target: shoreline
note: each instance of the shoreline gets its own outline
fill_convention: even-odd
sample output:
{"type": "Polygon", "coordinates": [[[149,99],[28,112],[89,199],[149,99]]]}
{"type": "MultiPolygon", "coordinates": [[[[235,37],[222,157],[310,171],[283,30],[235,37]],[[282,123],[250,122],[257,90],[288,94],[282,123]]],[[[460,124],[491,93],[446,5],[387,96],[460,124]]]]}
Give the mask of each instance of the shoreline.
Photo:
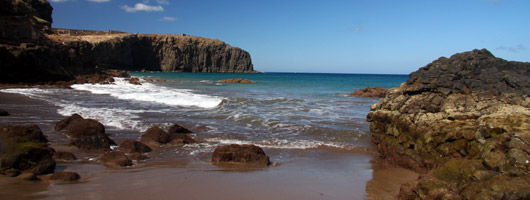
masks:
{"type": "Polygon", "coordinates": [[[57,184],[46,181],[36,182],[22,180],[15,178],[0,176],[0,195],[20,199],[55,199],[59,198],[92,199],[86,193],[95,193],[101,197],[139,197],[165,199],[170,199],[176,196],[200,199],[228,199],[241,198],[264,199],[291,199],[295,198],[314,199],[394,199],[402,184],[417,178],[417,174],[404,169],[387,166],[376,155],[360,151],[343,151],[326,148],[308,149],[304,150],[264,149],[273,161],[277,161],[279,165],[252,171],[219,168],[211,164],[209,160],[211,153],[207,153],[200,158],[194,158],[187,156],[176,156],[172,152],[179,149],[162,148],[149,154],[150,160],[139,163],[133,167],[122,169],[111,169],[87,159],[98,155],[86,154],[76,148],[67,146],[68,142],[66,136],[53,132],[53,125],[63,117],[55,112],[57,107],[44,101],[30,98],[24,95],[0,92],[0,107],[13,114],[7,118],[0,118],[0,123],[4,124],[13,122],[13,118],[17,118],[19,124],[38,124],[51,143],[51,147],[57,150],[68,150],[80,157],[80,161],[65,163],[60,161],[55,169],[59,170],[76,171],[82,176],[80,182],[69,184],[57,184]],[[45,113],[33,113],[31,107],[47,108],[45,113]],[[285,151],[296,155],[286,159],[282,157],[285,151]],[[175,189],[173,185],[180,185],[179,189],[175,189]],[[93,188],[87,191],[87,187],[93,188]]]}

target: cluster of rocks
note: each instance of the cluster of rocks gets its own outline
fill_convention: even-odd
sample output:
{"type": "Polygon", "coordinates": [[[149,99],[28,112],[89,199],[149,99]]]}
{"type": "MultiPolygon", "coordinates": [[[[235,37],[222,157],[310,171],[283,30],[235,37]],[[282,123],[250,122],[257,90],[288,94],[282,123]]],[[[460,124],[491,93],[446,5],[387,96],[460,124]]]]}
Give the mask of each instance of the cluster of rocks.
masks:
{"type": "Polygon", "coordinates": [[[375,86],[377,87],[370,87],[362,89],[357,90],[348,95],[350,96],[367,97],[372,98],[381,98],[385,97],[385,96],[388,91],[388,89],[379,87],[380,86],[375,86]]]}
{"type": "Polygon", "coordinates": [[[389,162],[424,174],[417,180],[402,186],[399,197],[404,199],[530,199],[530,63],[510,62],[495,57],[488,51],[483,49],[456,54],[448,58],[443,57],[410,74],[410,79],[398,88],[389,89],[387,96],[372,107],[367,117],[372,133],[372,141],[376,144],[381,156],[389,162]]]}
{"type": "Polygon", "coordinates": [[[257,82],[248,79],[242,78],[234,78],[232,79],[228,79],[220,80],[217,82],[226,83],[255,83],[257,82]]]}

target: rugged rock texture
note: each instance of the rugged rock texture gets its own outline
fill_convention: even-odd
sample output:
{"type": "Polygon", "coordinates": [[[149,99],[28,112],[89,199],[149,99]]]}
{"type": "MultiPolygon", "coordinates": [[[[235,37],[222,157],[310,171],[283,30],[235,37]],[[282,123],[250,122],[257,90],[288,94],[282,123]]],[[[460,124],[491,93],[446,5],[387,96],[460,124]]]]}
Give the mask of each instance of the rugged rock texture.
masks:
{"type": "MultiPolygon", "coordinates": [[[[530,191],[529,179],[530,163],[530,63],[510,62],[495,57],[488,51],[483,49],[456,54],[448,58],[440,58],[410,75],[410,79],[398,88],[390,89],[386,97],[372,107],[367,117],[372,133],[372,140],[377,146],[383,158],[392,163],[421,172],[431,171],[435,177],[420,179],[414,187],[409,187],[408,191],[414,191],[415,199],[425,199],[436,198],[438,194],[422,195],[442,190],[440,185],[446,185],[445,190],[455,194],[459,198],[496,198],[528,197],[529,194],[519,191],[530,191]],[[497,187],[481,187],[485,185],[499,185],[512,181],[510,190],[497,187]]],[[[401,191],[406,194],[405,188],[401,191]]]]}
{"type": "Polygon", "coordinates": [[[65,130],[66,134],[70,137],[70,144],[84,150],[95,151],[110,151],[110,146],[116,143],[105,134],[105,129],[103,125],[97,121],[92,119],[85,119],[77,114],[75,114],[70,117],[65,118],[56,124],[55,131],[61,131],[65,130]]]}
{"type": "Polygon", "coordinates": [[[218,82],[225,83],[257,83],[254,81],[252,81],[248,79],[240,78],[235,78],[231,79],[227,79],[221,80],[218,82]]]}
{"type": "Polygon", "coordinates": [[[0,125],[0,169],[1,173],[11,176],[16,176],[22,172],[29,172],[37,175],[51,173],[54,171],[56,163],[52,158],[54,151],[52,148],[48,147],[46,143],[47,141],[39,127],[35,125],[31,126],[0,125]]]}
{"type": "Polygon", "coordinates": [[[0,2],[0,83],[43,83],[51,81],[69,81],[74,79],[76,75],[91,74],[103,69],[146,70],[159,71],[206,72],[254,72],[249,53],[240,49],[229,45],[219,40],[184,35],[134,34],[119,33],[108,35],[103,35],[82,36],[82,39],[68,35],[49,34],[52,21],[51,14],[53,9],[46,0],[8,0],[0,2]]]}
{"type": "Polygon", "coordinates": [[[50,180],[64,181],[68,182],[71,181],[75,181],[80,179],[80,175],[79,174],[75,172],[63,171],[55,171],[50,178],[50,180]]]}
{"type": "Polygon", "coordinates": [[[384,98],[388,90],[386,88],[382,88],[378,86],[375,87],[371,87],[357,90],[350,94],[350,96],[368,97],[375,98],[384,98]]]}
{"type": "Polygon", "coordinates": [[[246,166],[255,167],[267,167],[270,163],[269,158],[261,148],[254,145],[243,145],[233,144],[231,145],[221,146],[216,148],[212,156],[212,162],[217,163],[241,164],[246,166]]]}

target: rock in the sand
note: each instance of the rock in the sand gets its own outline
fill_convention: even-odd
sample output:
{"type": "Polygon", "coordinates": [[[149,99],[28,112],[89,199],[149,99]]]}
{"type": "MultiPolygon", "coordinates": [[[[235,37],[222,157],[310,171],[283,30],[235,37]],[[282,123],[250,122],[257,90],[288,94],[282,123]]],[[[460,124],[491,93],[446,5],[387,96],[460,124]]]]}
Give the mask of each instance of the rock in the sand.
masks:
{"type": "Polygon", "coordinates": [[[0,116],[9,116],[10,115],[7,111],[0,109],[0,116]]]}
{"type": "Polygon", "coordinates": [[[121,167],[132,166],[133,164],[132,160],[129,159],[125,154],[125,153],[118,151],[114,151],[112,152],[108,152],[102,155],[103,156],[99,159],[104,165],[112,167],[121,167]]]}
{"type": "Polygon", "coordinates": [[[57,161],[72,161],[77,159],[75,155],[73,153],[69,152],[60,151],[56,151],[53,155],[53,159],[57,161]]]}
{"type": "Polygon", "coordinates": [[[252,81],[248,79],[240,78],[235,78],[231,79],[227,79],[221,80],[218,82],[225,83],[257,83],[254,81],[252,81]]]}
{"type": "Polygon", "coordinates": [[[142,142],[152,147],[158,147],[159,145],[171,143],[169,144],[188,144],[197,142],[188,134],[192,132],[187,129],[178,125],[174,125],[170,127],[168,132],[164,131],[164,130],[157,126],[152,127],[147,130],[145,134],[141,136],[141,142],[142,142]]]}
{"type": "Polygon", "coordinates": [[[362,89],[357,90],[350,94],[350,96],[368,97],[373,98],[381,98],[385,97],[386,93],[387,93],[388,89],[379,87],[380,86],[375,86],[377,87],[370,87],[362,89]]]}
{"type": "Polygon", "coordinates": [[[231,163],[241,164],[246,166],[259,167],[264,167],[269,166],[270,162],[269,158],[261,148],[257,146],[253,145],[243,145],[234,144],[230,145],[222,146],[216,148],[212,156],[212,162],[217,163],[231,163]]]}
{"type": "Polygon", "coordinates": [[[80,179],[80,175],[79,174],[75,172],[65,171],[55,171],[50,178],[50,180],[67,181],[75,181],[80,179]]]}
{"type": "Polygon", "coordinates": [[[129,81],[130,84],[139,85],[141,85],[140,80],[139,78],[133,77],[134,78],[129,78],[125,80],[129,81]]]}
{"type": "Polygon", "coordinates": [[[150,152],[151,150],[151,148],[144,144],[144,143],[130,139],[127,139],[123,141],[119,146],[120,151],[127,153],[141,153],[150,152]]]}
{"type": "Polygon", "coordinates": [[[46,144],[47,140],[42,133],[39,127],[35,125],[31,126],[7,125],[0,125],[0,166],[3,172],[16,170],[22,172],[31,172],[37,175],[51,173],[54,171],[56,164],[52,157],[54,150],[46,144]]]}
{"type": "Polygon", "coordinates": [[[530,185],[530,115],[530,63],[510,62],[493,56],[489,51],[483,49],[456,54],[448,58],[443,57],[410,74],[410,79],[398,88],[390,89],[386,97],[372,107],[367,117],[372,133],[372,139],[384,159],[391,163],[420,172],[430,172],[434,174],[433,178],[419,180],[414,189],[416,194],[442,191],[437,187],[423,187],[427,185],[448,185],[446,190],[454,192],[460,199],[512,199],[512,197],[529,197],[530,185]],[[504,187],[508,182],[512,183],[509,187],[504,187]]]}
{"type": "Polygon", "coordinates": [[[149,157],[143,154],[139,153],[133,153],[128,156],[131,160],[144,160],[149,159],[149,157]]]}
{"type": "Polygon", "coordinates": [[[92,119],[85,119],[77,114],[75,114],[66,118],[56,124],[55,131],[61,131],[65,130],[67,135],[70,137],[70,144],[84,150],[95,151],[110,151],[110,146],[116,143],[105,134],[105,129],[103,125],[97,121],[92,119]]]}

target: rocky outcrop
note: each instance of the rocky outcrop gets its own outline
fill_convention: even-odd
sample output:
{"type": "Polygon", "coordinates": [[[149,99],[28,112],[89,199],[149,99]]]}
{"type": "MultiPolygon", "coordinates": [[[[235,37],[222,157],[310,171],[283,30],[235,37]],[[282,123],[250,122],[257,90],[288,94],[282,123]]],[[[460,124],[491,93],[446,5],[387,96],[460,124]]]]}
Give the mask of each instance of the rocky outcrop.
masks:
{"type": "Polygon", "coordinates": [[[127,153],[143,153],[150,152],[151,150],[151,148],[144,144],[144,143],[129,139],[127,139],[123,141],[119,146],[120,151],[127,153]]]}
{"type": "Polygon", "coordinates": [[[456,54],[448,58],[443,57],[410,74],[410,79],[398,88],[390,89],[386,97],[372,107],[367,117],[372,133],[372,140],[377,146],[381,156],[389,162],[420,172],[431,172],[435,176],[422,179],[408,188],[419,199],[435,198],[435,196],[423,196],[419,194],[440,191],[441,185],[445,185],[443,190],[452,192],[459,198],[505,198],[529,194],[516,191],[530,191],[528,180],[530,168],[530,63],[510,62],[495,57],[488,51],[483,49],[456,54]],[[497,185],[507,181],[514,181],[510,190],[480,186],[490,184],[497,185]]]}
{"type": "Polygon", "coordinates": [[[62,120],[56,124],[55,129],[57,131],[65,131],[66,135],[70,137],[70,144],[84,150],[93,151],[110,151],[110,146],[116,143],[105,134],[105,129],[103,125],[97,121],[92,119],[85,119],[77,114],[75,114],[62,120]]]}
{"type": "Polygon", "coordinates": [[[132,166],[133,164],[132,160],[127,157],[124,152],[114,151],[112,152],[108,152],[102,155],[102,156],[99,160],[105,165],[109,167],[121,167],[132,166]]]}
{"type": "Polygon", "coordinates": [[[225,83],[257,83],[254,81],[252,81],[248,79],[240,78],[235,78],[231,79],[227,79],[221,80],[218,82],[225,83]]]}
{"type": "Polygon", "coordinates": [[[388,90],[386,88],[382,88],[378,86],[374,87],[370,87],[362,89],[357,90],[350,94],[349,96],[370,97],[371,98],[384,98],[388,90]]]}
{"type": "Polygon", "coordinates": [[[234,144],[230,145],[222,146],[216,148],[212,156],[212,162],[216,164],[224,163],[231,164],[235,164],[247,166],[252,167],[267,167],[270,163],[269,158],[261,148],[257,146],[253,145],[243,145],[234,144]]]}
{"type": "Polygon", "coordinates": [[[67,35],[49,34],[52,21],[51,14],[53,9],[46,0],[7,0],[0,3],[0,52],[0,83],[43,83],[51,81],[69,81],[74,79],[76,75],[91,74],[103,69],[142,70],[159,71],[204,72],[225,72],[236,73],[254,72],[252,63],[248,52],[229,45],[219,40],[183,35],[151,34],[130,34],[118,32],[114,34],[85,36],[79,39],[73,36],[67,35]]]}
{"type": "Polygon", "coordinates": [[[35,125],[31,126],[5,125],[0,125],[0,173],[10,176],[16,176],[22,172],[29,172],[37,175],[51,173],[54,171],[56,164],[52,157],[54,150],[46,145],[47,141],[39,127],[35,125]]]}

